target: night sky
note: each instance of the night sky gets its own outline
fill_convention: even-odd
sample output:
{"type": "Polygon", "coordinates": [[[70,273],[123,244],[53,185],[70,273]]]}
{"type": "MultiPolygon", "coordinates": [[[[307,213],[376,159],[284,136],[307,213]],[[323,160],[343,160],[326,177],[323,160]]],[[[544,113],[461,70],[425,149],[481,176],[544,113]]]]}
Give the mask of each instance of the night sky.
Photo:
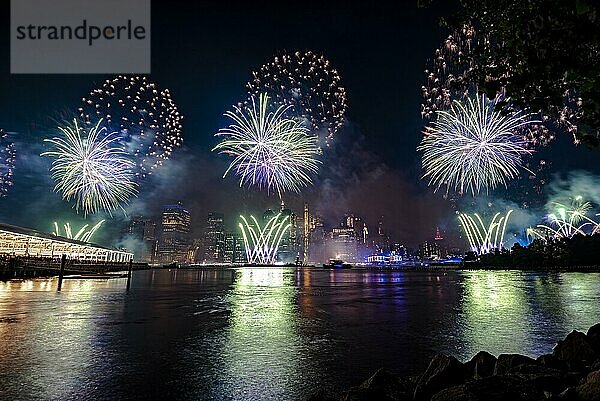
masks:
{"type": "MultiPolygon", "coordinates": [[[[436,226],[441,226],[451,236],[456,227],[456,219],[451,204],[420,181],[419,155],[415,151],[423,124],[419,113],[423,72],[428,60],[448,32],[439,26],[439,17],[452,9],[441,9],[439,4],[429,8],[417,8],[416,1],[387,6],[375,4],[356,6],[320,2],[315,4],[291,2],[271,3],[253,2],[251,6],[241,7],[224,2],[152,1],[152,80],[161,88],[169,88],[174,100],[185,117],[183,130],[184,144],[127,210],[131,214],[158,215],[160,205],[181,200],[192,210],[194,230],[200,234],[207,211],[223,211],[230,226],[240,212],[260,212],[279,203],[278,198],[239,188],[234,177],[220,178],[228,163],[227,157],[209,152],[216,142],[213,134],[227,122],[221,114],[246,96],[245,85],[253,71],[282,51],[309,50],[324,54],[339,72],[348,96],[347,127],[337,134],[333,149],[325,152],[323,169],[314,186],[297,195],[285,195],[285,202],[298,212],[304,200],[323,214],[329,225],[335,225],[345,212],[351,211],[363,216],[372,228],[381,216],[396,240],[412,246],[432,236],[436,226]]],[[[112,76],[88,75],[10,75],[9,70],[9,2],[2,2],[1,9],[4,33],[1,37],[0,90],[0,126],[15,137],[19,154],[14,178],[15,185],[7,198],[0,199],[0,221],[49,231],[53,220],[83,220],[53,192],[48,160],[38,156],[44,149],[41,139],[50,136],[51,118],[78,107],[80,98],[112,76]]],[[[574,147],[566,134],[542,152],[552,162],[549,175],[582,169],[597,174],[597,151],[574,147]]],[[[107,243],[127,218],[117,214],[103,233],[107,243]]],[[[492,198],[499,199],[512,197],[499,191],[492,198]]]]}

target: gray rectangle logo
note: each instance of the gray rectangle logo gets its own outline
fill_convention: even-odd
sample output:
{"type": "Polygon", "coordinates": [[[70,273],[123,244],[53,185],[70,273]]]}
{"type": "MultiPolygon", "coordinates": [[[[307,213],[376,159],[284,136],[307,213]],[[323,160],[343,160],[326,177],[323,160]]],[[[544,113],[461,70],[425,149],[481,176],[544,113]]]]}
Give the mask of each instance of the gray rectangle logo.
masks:
{"type": "Polygon", "coordinates": [[[16,74],[79,74],[83,73],[106,74],[122,73],[127,74],[150,74],[150,57],[151,53],[150,26],[151,21],[150,0],[11,0],[11,73],[16,74]]]}

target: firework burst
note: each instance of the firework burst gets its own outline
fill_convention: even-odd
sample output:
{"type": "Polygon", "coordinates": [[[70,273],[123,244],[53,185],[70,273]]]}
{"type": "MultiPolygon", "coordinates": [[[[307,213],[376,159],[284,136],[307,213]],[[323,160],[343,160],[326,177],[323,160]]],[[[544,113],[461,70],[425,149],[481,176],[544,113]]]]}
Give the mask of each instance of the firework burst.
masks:
{"type": "Polygon", "coordinates": [[[13,142],[9,140],[8,134],[1,130],[0,131],[0,198],[6,196],[13,184],[13,176],[15,157],[15,146],[13,142]]]}
{"type": "Polygon", "coordinates": [[[443,185],[447,186],[446,194],[451,189],[460,194],[471,192],[474,196],[482,190],[494,189],[500,184],[506,186],[507,180],[515,178],[523,168],[523,156],[534,152],[529,149],[521,131],[531,122],[526,114],[519,113],[504,115],[494,110],[494,102],[478,95],[473,99],[469,98],[464,102],[454,101],[449,111],[438,111],[436,120],[426,127],[423,140],[417,149],[423,152],[422,164],[425,171],[423,178],[429,179],[429,184],[438,190],[443,185]]]}
{"type": "Polygon", "coordinates": [[[316,158],[320,152],[317,143],[318,139],[299,121],[287,118],[283,115],[290,106],[280,106],[273,112],[269,111],[269,97],[261,93],[257,105],[255,97],[251,97],[251,105],[244,108],[235,107],[235,112],[228,111],[224,114],[234,122],[229,127],[221,129],[215,136],[224,138],[213,150],[235,157],[225,173],[224,178],[232,169],[240,179],[240,186],[255,186],[268,192],[275,191],[280,197],[284,191],[299,192],[300,188],[312,184],[311,175],[317,173],[320,161],[316,158]]]}
{"type": "Polygon", "coordinates": [[[101,119],[97,124],[86,129],[82,128],[76,119],[71,126],[59,127],[62,136],[44,140],[53,145],[53,149],[41,155],[54,158],[51,169],[52,177],[55,182],[55,191],[61,193],[63,198],[67,201],[74,201],[75,209],[87,215],[103,210],[110,213],[128,202],[129,198],[137,193],[137,186],[134,180],[134,172],[135,164],[129,158],[125,150],[118,144],[121,139],[116,132],[106,134],[106,127],[101,127],[101,119]]]}
{"type": "Polygon", "coordinates": [[[271,61],[252,74],[252,80],[247,83],[247,87],[251,95],[266,93],[278,103],[291,106],[290,112],[307,120],[311,126],[311,130],[319,135],[321,140],[328,146],[336,132],[344,125],[344,118],[347,107],[347,101],[345,89],[341,85],[341,76],[331,65],[330,61],[323,56],[309,51],[278,55],[271,61]]]}
{"type": "Polygon", "coordinates": [[[168,89],[160,90],[155,83],[148,81],[147,77],[135,76],[118,76],[113,79],[105,81],[101,87],[90,92],[88,96],[82,99],[82,105],[79,109],[80,116],[88,123],[95,121],[99,118],[104,119],[109,132],[117,131],[121,137],[127,151],[136,161],[136,177],[144,178],[162,165],[171,155],[174,149],[182,144],[181,134],[183,117],[179,112],[168,89]]]}

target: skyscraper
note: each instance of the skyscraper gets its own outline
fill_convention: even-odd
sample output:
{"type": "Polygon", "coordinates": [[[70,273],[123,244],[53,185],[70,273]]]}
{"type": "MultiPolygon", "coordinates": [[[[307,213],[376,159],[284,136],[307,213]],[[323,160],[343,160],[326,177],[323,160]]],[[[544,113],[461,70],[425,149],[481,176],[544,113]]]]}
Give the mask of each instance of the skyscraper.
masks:
{"type": "Polygon", "coordinates": [[[224,238],[224,262],[237,264],[246,262],[246,256],[245,252],[243,239],[242,235],[238,232],[226,232],[224,238]]]}
{"type": "Polygon", "coordinates": [[[310,231],[310,226],[309,207],[307,202],[304,203],[303,220],[303,263],[308,265],[309,255],[310,231]]]}
{"type": "Polygon", "coordinates": [[[148,263],[154,262],[154,259],[156,247],[156,223],[153,221],[142,216],[135,216],[130,221],[126,229],[126,234],[130,240],[133,240],[130,251],[134,252],[135,260],[148,263]]]}
{"type": "Polygon", "coordinates": [[[157,253],[157,258],[161,263],[182,262],[187,261],[189,244],[189,236],[191,229],[191,216],[189,210],[184,207],[180,201],[176,204],[163,206],[161,222],[161,233],[157,253]]]}
{"type": "Polygon", "coordinates": [[[207,217],[204,235],[204,245],[205,249],[204,256],[204,261],[208,263],[220,263],[224,262],[225,253],[225,238],[224,217],[223,213],[210,212],[207,217]]]}

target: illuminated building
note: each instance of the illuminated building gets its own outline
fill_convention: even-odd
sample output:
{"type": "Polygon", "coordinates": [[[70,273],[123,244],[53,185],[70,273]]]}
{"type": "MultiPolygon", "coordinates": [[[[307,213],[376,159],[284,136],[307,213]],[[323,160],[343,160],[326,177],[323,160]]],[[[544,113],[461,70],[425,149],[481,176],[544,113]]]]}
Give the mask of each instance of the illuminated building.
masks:
{"type": "Polygon", "coordinates": [[[303,263],[308,265],[309,255],[310,231],[310,220],[308,203],[304,202],[303,223],[303,263]]]}
{"type": "Polygon", "coordinates": [[[14,257],[26,257],[45,258],[59,260],[64,253],[69,260],[100,262],[127,262],[133,258],[133,253],[126,252],[76,240],[73,240],[34,230],[5,224],[0,224],[0,256],[5,258],[14,257]]]}
{"type": "Polygon", "coordinates": [[[224,236],[224,262],[227,263],[237,264],[246,263],[246,255],[244,247],[243,236],[238,232],[227,232],[224,236]]]}
{"type": "Polygon", "coordinates": [[[156,222],[149,219],[145,221],[144,227],[143,240],[146,245],[149,255],[149,259],[150,263],[154,263],[156,260],[156,256],[158,244],[158,231],[156,222]]]}
{"type": "Polygon", "coordinates": [[[158,245],[157,256],[158,261],[162,263],[181,262],[186,262],[188,258],[189,242],[189,236],[191,229],[191,216],[189,211],[180,202],[174,205],[163,206],[162,212],[160,241],[158,245]]]}
{"type": "Polygon", "coordinates": [[[441,252],[438,242],[426,241],[419,245],[419,257],[423,260],[436,260],[441,258],[441,252]]]}
{"type": "Polygon", "coordinates": [[[207,217],[204,235],[204,246],[205,250],[204,255],[204,261],[207,263],[220,263],[224,262],[225,254],[225,239],[224,216],[222,213],[210,212],[207,217]]]}
{"type": "Polygon", "coordinates": [[[126,229],[126,234],[131,237],[143,243],[143,247],[139,247],[138,255],[136,251],[136,259],[142,262],[153,263],[156,255],[157,242],[156,234],[156,223],[153,221],[142,216],[136,216],[131,219],[126,229]]]}

